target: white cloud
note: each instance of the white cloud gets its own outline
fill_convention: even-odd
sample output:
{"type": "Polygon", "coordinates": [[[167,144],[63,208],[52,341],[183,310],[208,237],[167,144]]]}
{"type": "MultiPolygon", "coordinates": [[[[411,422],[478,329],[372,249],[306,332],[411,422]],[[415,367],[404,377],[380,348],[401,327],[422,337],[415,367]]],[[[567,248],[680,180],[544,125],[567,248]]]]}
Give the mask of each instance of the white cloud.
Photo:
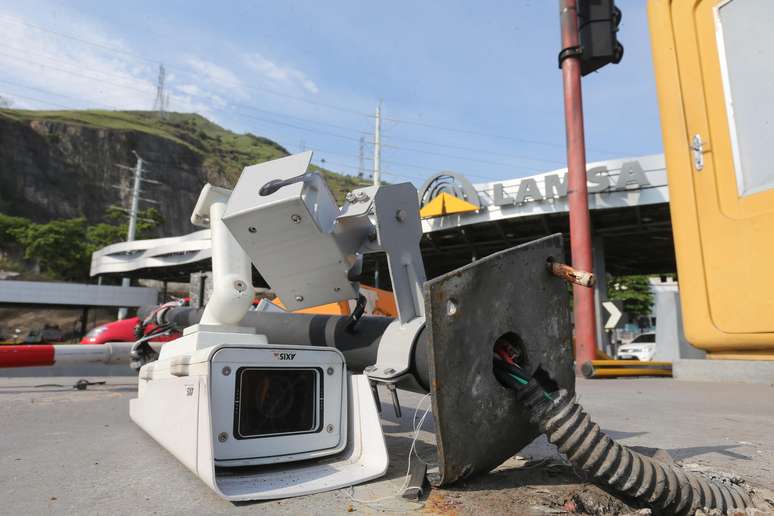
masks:
{"type": "Polygon", "coordinates": [[[228,91],[242,95],[245,93],[245,85],[234,72],[225,67],[197,57],[188,57],[186,61],[187,66],[195,73],[205,80],[217,89],[228,91]]]}
{"type": "Polygon", "coordinates": [[[308,78],[305,73],[291,66],[285,65],[280,65],[268,59],[259,53],[252,53],[244,56],[244,59],[249,68],[259,73],[260,77],[269,82],[281,87],[290,87],[296,89],[300,88],[307,92],[314,94],[319,93],[319,89],[315,82],[308,78]]]}
{"type": "Polygon", "coordinates": [[[191,103],[195,99],[206,100],[215,107],[221,109],[225,108],[227,104],[226,100],[218,94],[203,90],[200,86],[190,83],[179,85],[174,87],[179,99],[188,98],[191,103]]]}
{"type": "Polygon", "coordinates": [[[30,98],[48,101],[51,107],[58,105],[129,109],[147,109],[153,104],[154,84],[147,79],[150,65],[138,66],[136,60],[121,52],[128,52],[128,48],[117,38],[106,37],[99,28],[84,22],[68,21],[68,26],[74,34],[89,34],[89,41],[117,50],[113,52],[75,40],[63,38],[50,32],[40,30],[30,21],[20,16],[4,14],[1,18],[4,45],[0,50],[0,66],[3,70],[0,86],[3,92],[15,100],[19,107],[41,106],[42,102],[34,102],[30,98]]]}
{"type": "MultiPolygon", "coordinates": [[[[14,107],[33,109],[84,109],[151,110],[155,101],[158,64],[142,55],[142,42],[131,40],[131,33],[73,10],[59,7],[56,18],[39,17],[22,7],[0,12],[0,29],[3,33],[3,43],[0,47],[0,96],[10,99],[14,107]]],[[[197,112],[222,125],[275,137],[295,139],[294,131],[261,119],[262,115],[251,115],[247,106],[263,107],[270,101],[272,110],[323,121],[330,121],[331,113],[289,98],[266,98],[261,90],[272,90],[301,98],[319,94],[318,85],[304,72],[292,66],[272,60],[259,53],[244,53],[232,48],[227,63],[209,55],[184,54],[167,58],[166,88],[170,111],[197,112]]],[[[308,140],[315,137],[304,132],[308,140]]]]}
{"type": "MultiPolygon", "coordinates": [[[[158,65],[134,54],[132,47],[122,41],[120,37],[80,17],[67,16],[60,20],[67,34],[84,35],[82,40],[63,36],[38,26],[37,20],[14,14],[2,13],[0,17],[0,28],[3,32],[3,44],[0,48],[0,95],[13,101],[13,107],[41,109],[74,108],[94,108],[128,110],[150,110],[155,100],[158,65]]],[[[202,84],[186,83],[179,86],[176,74],[167,72],[166,81],[171,111],[196,112],[211,117],[227,104],[223,97],[210,91],[212,82],[224,83],[224,88],[240,90],[242,86],[236,75],[226,69],[202,60],[194,60],[198,66],[194,70],[202,84]]]]}

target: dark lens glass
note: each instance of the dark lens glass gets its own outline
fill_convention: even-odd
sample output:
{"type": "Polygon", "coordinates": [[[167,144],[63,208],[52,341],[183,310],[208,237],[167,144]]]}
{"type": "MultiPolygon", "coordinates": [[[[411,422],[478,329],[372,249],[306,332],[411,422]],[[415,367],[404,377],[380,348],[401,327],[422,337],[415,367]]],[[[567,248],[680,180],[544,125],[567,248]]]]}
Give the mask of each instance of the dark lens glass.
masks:
{"type": "Polygon", "coordinates": [[[235,435],[239,438],[247,438],[283,434],[309,432],[317,431],[318,421],[322,419],[317,416],[318,398],[320,394],[318,387],[320,374],[316,369],[249,369],[241,369],[237,382],[235,402],[236,406],[236,427],[235,435]]]}

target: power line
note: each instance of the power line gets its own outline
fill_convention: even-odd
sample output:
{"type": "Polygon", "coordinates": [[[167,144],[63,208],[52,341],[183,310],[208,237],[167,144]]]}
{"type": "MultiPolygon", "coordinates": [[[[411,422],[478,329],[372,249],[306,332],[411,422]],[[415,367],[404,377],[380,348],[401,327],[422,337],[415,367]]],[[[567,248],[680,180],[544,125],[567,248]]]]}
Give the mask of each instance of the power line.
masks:
{"type": "MultiPolygon", "coordinates": [[[[410,163],[399,162],[390,160],[384,160],[383,162],[390,165],[410,168],[427,171],[435,174],[441,172],[442,170],[438,168],[434,168],[410,163]]],[[[465,172],[463,175],[483,179],[489,181],[497,180],[496,178],[489,176],[485,176],[480,174],[465,172]]],[[[448,168],[445,170],[449,170],[448,168]]]]}
{"type": "MultiPolygon", "coordinates": [[[[257,116],[232,109],[231,112],[238,115],[267,123],[289,127],[304,131],[313,132],[352,141],[358,141],[358,138],[305,127],[269,119],[258,117],[257,116]]],[[[6,54],[0,53],[1,55],[22,61],[29,66],[40,66],[89,79],[103,80],[97,77],[94,77],[62,68],[61,68],[37,61],[29,60],[6,54]]],[[[107,82],[119,88],[124,88],[142,92],[149,91],[129,86],[107,82]]],[[[228,105],[234,106],[233,103],[228,105]]],[[[370,140],[368,143],[373,144],[370,140]]]]}
{"type": "MultiPolygon", "coordinates": [[[[500,134],[484,132],[398,118],[390,117],[383,117],[383,121],[388,121],[456,133],[481,136],[507,140],[534,145],[539,145],[564,149],[566,144],[522,138],[500,134]]],[[[108,51],[121,54],[155,64],[157,60],[149,58],[137,53],[87,40],[83,38],[17,19],[13,19],[7,16],[0,15],[0,21],[23,25],[41,31],[89,45],[108,51]]],[[[248,86],[233,81],[221,80],[222,84],[251,89],[333,110],[357,115],[374,119],[374,115],[346,107],[315,101],[304,97],[300,97],[253,85],[248,86]]],[[[199,77],[202,75],[197,72],[175,67],[169,70],[199,77]]],[[[588,148],[594,151],[618,156],[619,153],[600,149],[588,148]]]]}
{"type": "Polygon", "coordinates": [[[400,146],[388,145],[382,145],[385,147],[434,156],[445,157],[461,160],[509,168],[516,168],[531,171],[535,168],[515,164],[498,162],[477,158],[449,154],[423,150],[400,146]]]}
{"type": "MultiPolygon", "coordinates": [[[[256,121],[288,127],[299,130],[308,131],[353,141],[358,141],[359,144],[362,137],[358,139],[330,132],[307,128],[283,122],[257,117],[253,115],[237,111],[232,112],[238,116],[256,121]]],[[[384,163],[427,171],[435,173],[441,170],[437,167],[429,167],[415,164],[388,160],[384,163]]],[[[60,94],[54,94],[48,91],[33,87],[10,82],[0,79],[0,81],[5,83],[51,95],[78,100],[85,100],[60,94]]],[[[483,161],[473,158],[469,158],[458,156],[445,155],[440,153],[428,153],[432,155],[438,155],[473,161],[483,161]]],[[[466,174],[472,177],[478,177],[482,179],[489,180],[493,179],[492,177],[471,173],[466,174]]],[[[500,164],[498,165],[517,168],[527,168],[514,165],[500,164]]],[[[117,107],[102,103],[102,105],[113,109],[119,110],[117,107]]],[[[50,104],[65,108],[69,107],[48,102],[50,104]]],[[[47,102],[40,99],[31,99],[40,102],[47,102]]],[[[326,151],[320,151],[330,154],[337,154],[326,151]]],[[[16,95],[22,98],[26,98],[21,95],[16,95]]],[[[390,146],[394,148],[400,147],[390,146]]]]}
{"type": "MultiPolygon", "coordinates": [[[[508,168],[514,168],[529,171],[535,171],[534,167],[530,167],[511,163],[505,163],[472,157],[456,155],[400,146],[384,144],[384,147],[389,148],[433,156],[449,158],[466,161],[508,168]]],[[[266,123],[288,127],[303,131],[311,132],[351,141],[359,141],[359,139],[352,136],[347,136],[318,129],[314,129],[279,121],[259,117],[232,109],[232,113],[240,116],[249,118],[266,123]]],[[[29,64],[35,64],[53,69],[62,71],[66,73],[92,78],[81,73],[74,72],[39,62],[30,60],[22,60],[29,64]]],[[[137,88],[133,88],[118,84],[113,84],[117,87],[128,88],[138,91],[142,91],[137,88]]],[[[369,144],[373,145],[374,141],[368,141],[369,144]]],[[[18,60],[15,56],[9,56],[18,60]]]]}
{"type": "MultiPolygon", "coordinates": [[[[108,51],[118,53],[144,61],[155,64],[159,61],[141,55],[137,53],[94,42],[69,34],[50,29],[42,26],[0,15],[0,21],[24,25],[31,28],[75,41],[108,51]]],[[[253,85],[248,86],[240,82],[228,81],[221,81],[222,83],[237,87],[250,89],[314,105],[325,108],[371,118],[373,115],[342,106],[338,106],[312,100],[304,97],[300,97],[253,85]]],[[[194,71],[175,67],[169,67],[170,71],[201,77],[201,74],[194,71]]]]}
{"type": "MultiPolygon", "coordinates": [[[[315,165],[322,166],[328,165],[340,168],[352,169],[356,170],[358,168],[355,166],[342,163],[328,161],[327,159],[321,158],[316,158],[320,163],[315,165]]],[[[389,176],[398,177],[412,181],[419,178],[411,177],[384,170],[383,169],[381,174],[389,176]]]]}
{"type": "MultiPolygon", "coordinates": [[[[0,52],[0,56],[2,56],[19,61],[31,67],[36,66],[46,67],[50,69],[77,76],[88,79],[97,80],[118,87],[143,93],[144,94],[152,90],[148,88],[139,88],[129,85],[123,84],[119,84],[104,80],[103,78],[86,75],[80,71],[75,71],[44,63],[0,52]]],[[[106,75],[103,72],[102,75],[106,75]]]]}
{"type": "MultiPolygon", "coordinates": [[[[527,167],[515,164],[498,162],[465,156],[443,153],[392,145],[384,145],[390,148],[434,156],[443,157],[509,168],[517,168],[529,171],[534,171],[534,167],[527,167]]],[[[232,109],[233,113],[239,116],[266,123],[288,127],[298,130],[316,133],[347,140],[360,142],[358,138],[301,126],[280,121],[263,118],[257,116],[232,109]]],[[[79,72],[56,67],[46,63],[18,58],[14,56],[8,56],[22,61],[29,66],[38,65],[66,73],[91,79],[96,78],[79,72]]],[[[145,90],[127,85],[113,83],[116,87],[130,89],[137,91],[145,90]]],[[[435,171],[437,168],[422,167],[414,164],[401,163],[401,165],[435,171]]],[[[242,104],[246,108],[264,112],[273,113],[269,111],[242,104]]],[[[289,117],[313,123],[315,122],[295,117],[289,117]]],[[[479,175],[478,177],[489,179],[488,177],[479,175]]],[[[114,109],[119,109],[114,106],[109,106],[114,109]]],[[[370,140],[368,144],[374,144],[370,140]]],[[[348,131],[350,129],[341,127],[348,131]]]]}
{"type": "MultiPolygon", "coordinates": [[[[290,127],[299,130],[317,133],[352,141],[358,141],[358,138],[352,137],[315,129],[308,128],[284,122],[258,117],[254,115],[232,110],[234,114],[266,123],[290,127]]],[[[89,79],[100,79],[54,66],[34,61],[18,58],[18,57],[0,53],[0,55],[23,61],[27,65],[32,66],[36,65],[89,79]]],[[[117,87],[131,89],[137,91],[145,91],[129,86],[112,83],[108,83],[117,87]]],[[[374,142],[367,142],[372,144],[374,142]]]]}
{"type": "MultiPolygon", "coordinates": [[[[55,95],[55,96],[69,99],[77,101],[88,102],[100,106],[106,107],[110,109],[118,110],[118,108],[114,106],[104,103],[91,101],[83,98],[75,97],[62,94],[53,94],[52,92],[38,88],[9,81],[0,78],[0,83],[18,87],[35,91],[49,95],[55,95]]],[[[65,109],[70,109],[70,106],[65,106],[64,105],[65,109]]],[[[22,98],[24,98],[22,95],[16,95],[22,98]]],[[[41,100],[40,102],[46,102],[41,100]]]]}
{"type": "MultiPolygon", "coordinates": [[[[0,95],[8,96],[12,96],[57,107],[64,109],[69,109],[69,106],[67,106],[46,100],[28,96],[16,94],[0,93],[0,95]]],[[[412,164],[388,161],[384,161],[385,164],[389,164],[429,171],[436,173],[440,170],[412,164]]],[[[416,179],[421,179],[418,177],[412,177],[395,173],[390,171],[383,171],[383,175],[398,177],[412,181],[416,179]]],[[[334,162],[330,162],[326,160],[324,164],[330,164],[337,167],[358,169],[356,167],[334,162]]],[[[345,154],[319,149],[312,149],[319,153],[346,156],[345,154]]],[[[465,173],[471,177],[476,177],[490,181],[494,178],[471,173],[465,173]]],[[[163,163],[157,162],[153,162],[163,165],[163,163]]],[[[365,160],[371,160],[366,157],[365,160]]]]}
{"type": "MultiPolygon", "coordinates": [[[[416,169],[430,172],[434,174],[439,173],[445,169],[434,167],[436,168],[409,163],[388,160],[382,160],[383,164],[391,165],[416,169]]],[[[311,150],[318,154],[339,156],[341,157],[352,158],[352,155],[337,152],[329,151],[316,147],[312,147],[311,150]]],[[[480,174],[465,172],[465,175],[470,177],[482,179],[488,182],[497,181],[498,178],[490,176],[485,176],[480,174]]],[[[374,159],[367,156],[363,157],[367,161],[371,161],[374,159]]],[[[348,165],[349,168],[355,168],[354,165],[348,165]]],[[[385,172],[385,174],[395,174],[391,172],[385,172]]],[[[414,178],[418,178],[422,176],[417,176],[414,178]]],[[[448,168],[444,170],[449,170],[448,168]]]]}
{"type": "Polygon", "coordinates": [[[33,97],[26,96],[17,94],[12,94],[12,95],[4,93],[0,93],[2,95],[6,95],[36,102],[62,108],[63,109],[70,109],[70,106],[66,106],[64,105],[33,97]]]}
{"type": "MultiPolygon", "coordinates": [[[[139,87],[107,81],[101,78],[83,74],[82,72],[86,71],[103,76],[110,77],[114,77],[120,80],[138,80],[133,77],[127,77],[119,74],[100,71],[98,70],[85,70],[82,68],[75,69],[71,68],[68,69],[46,63],[31,60],[26,57],[20,57],[0,52],[0,56],[3,56],[23,62],[26,66],[43,66],[48,68],[84,78],[99,80],[105,83],[121,88],[130,89],[142,93],[156,91],[150,85],[146,88],[139,87]]],[[[356,129],[327,122],[304,118],[268,110],[254,106],[237,102],[230,102],[228,105],[240,108],[308,123],[327,126],[337,129],[367,134],[370,135],[373,133],[356,129]]],[[[36,55],[42,56],[47,59],[57,60],[58,56],[42,52],[30,51],[2,43],[0,43],[0,47],[36,55]]],[[[191,95],[206,98],[206,95],[191,95]]],[[[168,90],[166,95],[169,96],[168,90]]]]}
{"type": "Polygon", "coordinates": [[[386,139],[403,141],[425,145],[466,151],[483,153],[495,156],[499,156],[509,158],[542,163],[559,164],[564,164],[564,161],[542,159],[504,153],[488,150],[474,148],[453,144],[444,144],[422,140],[418,140],[409,138],[392,136],[387,135],[386,139]]]}
{"type": "MultiPolygon", "coordinates": [[[[457,133],[481,136],[490,138],[494,138],[507,140],[534,145],[538,145],[565,149],[566,145],[562,143],[548,142],[521,138],[500,134],[483,132],[465,129],[444,126],[440,125],[395,118],[385,117],[384,120],[394,122],[457,133]]],[[[620,155],[620,153],[587,147],[590,150],[597,152],[613,155],[620,155]]]]}

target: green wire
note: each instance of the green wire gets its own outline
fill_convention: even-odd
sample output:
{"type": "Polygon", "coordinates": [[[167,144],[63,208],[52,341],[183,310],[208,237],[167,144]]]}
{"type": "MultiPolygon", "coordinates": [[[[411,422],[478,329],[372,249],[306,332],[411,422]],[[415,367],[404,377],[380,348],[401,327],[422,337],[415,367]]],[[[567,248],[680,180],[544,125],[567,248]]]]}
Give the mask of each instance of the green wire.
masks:
{"type": "MultiPolygon", "coordinates": [[[[527,385],[529,382],[525,379],[513,373],[509,372],[508,374],[518,382],[523,385],[527,385]]],[[[546,392],[543,392],[544,396],[547,400],[551,401],[555,400],[546,392]]]]}
{"type": "MultiPolygon", "coordinates": [[[[508,371],[508,374],[513,378],[519,383],[522,385],[526,385],[530,382],[528,380],[522,377],[517,375],[512,372],[508,371]]],[[[543,392],[545,398],[550,401],[554,401],[554,397],[553,399],[547,392],[543,392]]]]}
{"type": "Polygon", "coordinates": [[[528,380],[525,379],[519,376],[512,373],[510,373],[508,374],[518,382],[523,385],[527,385],[529,383],[528,380]]]}

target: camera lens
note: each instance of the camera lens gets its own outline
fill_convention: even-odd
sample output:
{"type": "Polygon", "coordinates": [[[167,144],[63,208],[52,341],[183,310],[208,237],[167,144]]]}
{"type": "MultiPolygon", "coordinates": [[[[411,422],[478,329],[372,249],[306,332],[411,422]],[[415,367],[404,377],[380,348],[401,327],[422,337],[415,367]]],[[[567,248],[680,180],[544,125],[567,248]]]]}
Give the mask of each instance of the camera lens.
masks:
{"type": "Polygon", "coordinates": [[[316,368],[302,369],[278,368],[242,368],[238,374],[235,397],[235,437],[239,439],[312,432],[319,431],[322,418],[319,414],[322,396],[322,372],[316,368]]]}

